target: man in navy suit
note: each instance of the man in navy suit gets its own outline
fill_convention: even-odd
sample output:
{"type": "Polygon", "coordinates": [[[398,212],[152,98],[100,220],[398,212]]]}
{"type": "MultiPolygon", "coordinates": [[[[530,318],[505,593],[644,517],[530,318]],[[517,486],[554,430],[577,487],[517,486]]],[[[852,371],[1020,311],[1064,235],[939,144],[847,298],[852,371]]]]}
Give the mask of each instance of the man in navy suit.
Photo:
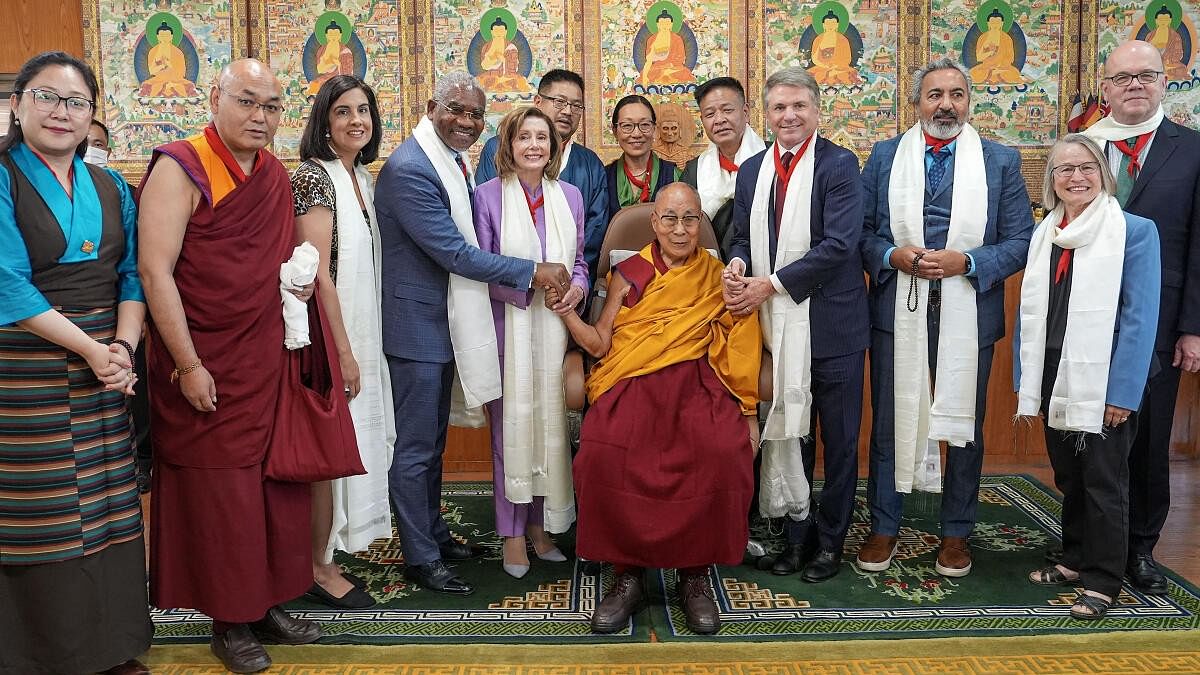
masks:
{"type": "MultiPolygon", "coordinates": [[[[764,466],[776,465],[767,455],[778,452],[788,462],[801,461],[810,486],[816,454],[811,432],[814,416],[820,419],[825,457],[825,486],[818,504],[810,510],[807,485],[792,486],[782,500],[790,518],[787,530],[788,547],[774,562],[773,573],[792,574],[803,565],[802,579],[813,583],[828,580],[839,572],[844,539],[850,523],[857,477],[857,446],[862,407],[863,370],[868,331],[867,303],[858,244],[861,235],[862,199],[857,157],[850,151],[816,135],[819,118],[819,89],[813,77],[803,68],[786,68],[771,75],[766,82],[764,98],[767,125],[775,142],[743,163],[738,172],[731,225],[734,230],[727,270],[726,303],[735,314],[760,309],[760,318],[773,325],[768,339],[776,367],[775,398],[764,429],[764,466]],[[811,374],[811,386],[796,380],[809,378],[779,365],[808,358],[797,354],[808,342],[812,361],[803,365],[811,374]],[[812,404],[795,407],[783,392],[810,386],[812,404]],[[803,332],[803,315],[811,329],[792,340],[782,318],[803,332]],[[775,170],[769,186],[759,173],[775,170]],[[784,255],[778,255],[782,238],[784,255]]],[[[764,471],[762,490],[775,493],[776,478],[764,471]]]]}
{"type": "MultiPolygon", "coordinates": [[[[397,432],[389,485],[406,564],[405,577],[432,590],[466,596],[474,587],[448,569],[442,560],[464,560],[479,555],[482,549],[454,541],[440,513],[442,466],[450,406],[451,386],[456,368],[447,307],[450,275],[519,289],[555,287],[564,294],[571,282],[564,266],[487,253],[467,242],[454,216],[470,227],[470,192],[474,185],[463,155],[482,132],[485,109],[485,95],[471,76],[462,72],[448,75],[435,85],[433,98],[427,102],[426,119],[390,157],[380,173],[375,201],[382,244],[383,342],[391,377],[397,432]],[[450,165],[450,179],[458,181],[458,169],[465,184],[447,185],[436,167],[450,165]],[[423,129],[437,157],[433,158],[417,138],[423,129]]],[[[490,312],[477,317],[483,329],[493,331],[490,312]]]]}
{"type": "MultiPolygon", "coordinates": [[[[583,196],[586,214],[584,252],[593,283],[604,235],[609,221],[607,182],[604,165],[594,151],[572,140],[582,121],[585,111],[583,78],[578,74],[564,69],[553,69],[543,75],[533,102],[534,106],[551,117],[563,148],[559,179],[578,188],[583,196]]],[[[477,183],[481,184],[497,175],[494,162],[500,136],[494,136],[486,142],[480,155],[476,176],[477,183]]]]}
{"type": "Polygon", "coordinates": [[[1133,40],[1119,45],[1104,61],[1102,91],[1111,108],[1109,117],[1085,131],[1102,143],[1118,183],[1118,199],[1125,211],[1155,221],[1161,244],[1161,299],[1154,358],[1129,459],[1129,556],[1127,573],[1136,588],[1148,594],[1166,594],[1169,588],[1152,555],[1168,514],[1170,503],[1169,448],[1181,370],[1193,373],[1200,371],[1200,155],[1200,133],[1174,123],[1161,114],[1161,104],[1167,84],[1161,54],[1152,44],[1133,40]]]}
{"type": "MultiPolygon", "coordinates": [[[[984,449],[982,432],[987,386],[995,342],[1004,335],[1004,279],[1023,268],[1034,223],[1017,151],[986,140],[981,141],[969,124],[970,86],[968,73],[956,62],[943,58],[916,72],[910,101],[920,120],[918,128],[875,145],[862,173],[865,201],[861,248],[863,261],[871,280],[871,378],[873,415],[868,487],[872,532],[858,553],[856,564],[865,571],[885,571],[896,553],[904,495],[897,490],[897,438],[912,438],[896,432],[898,423],[915,432],[917,447],[928,448],[935,436],[912,419],[896,419],[897,393],[910,394],[913,373],[896,371],[898,339],[909,340],[915,332],[895,330],[904,308],[896,309],[897,293],[909,298],[908,311],[915,312],[916,303],[927,303],[927,347],[930,379],[937,383],[939,337],[955,318],[937,304],[945,283],[962,274],[970,284],[963,301],[974,299],[978,350],[975,382],[946,382],[948,389],[975,393],[972,435],[969,402],[964,425],[973,441],[949,445],[941,501],[942,540],[935,569],[945,576],[960,577],[970,573],[972,561],[967,541],[973,529],[984,449]],[[914,227],[923,235],[923,246],[896,244],[894,210],[901,188],[892,176],[902,164],[897,157],[903,138],[910,137],[925,166],[903,179],[925,183],[905,187],[925,196],[914,227]],[[954,227],[953,209],[982,209],[985,205],[968,200],[954,204],[955,184],[969,181],[977,188],[986,184],[986,222],[973,221],[978,245],[959,251],[948,245],[965,226],[954,227]],[[906,378],[897,386],[896,376],[906,378]]],[[[945,341],[944,348],[968,351],[966,372],[970,372],[972,345],[945,341]]],[[[930,419],[940,400],[936,395],[921,415],[930,419]]]]}

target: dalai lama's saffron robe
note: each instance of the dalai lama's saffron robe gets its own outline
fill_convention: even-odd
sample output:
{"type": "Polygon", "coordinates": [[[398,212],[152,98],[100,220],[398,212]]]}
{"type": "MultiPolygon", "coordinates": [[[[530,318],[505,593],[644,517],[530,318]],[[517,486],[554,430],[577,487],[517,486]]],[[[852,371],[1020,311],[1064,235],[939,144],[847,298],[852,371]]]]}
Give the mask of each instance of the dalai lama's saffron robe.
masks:
{"type": "Polygon", "coordinates": [[[645,567],[685,567],[740,563],[748,536],[746,515],[753,492],[753,450],[744,416],[755,414],[762,339],[757,314],[735,319],[724,307],[719,260],[700,249],[682,266],[668,270],[655,242],[615,268],[633,287],[616,317],[611,349],[592,371],[587,384],[591,406],[584,420],[574,474],[579,507],[577,543],[579,555],[588,559],[645,567]]]}
{"type": "Polygon", "coordinates": [[[246,177],[211,125],[202,134],[156,148],[150,169],[165,156],[178,162],[203,195],[187,227],[174,275],[196,352],[214,380],[217,392],[216,412],[195,411],[169,376],[176,365],[151,320],[147,348],[154,456],[151,531],[151,603],[160,608],[193,608],[228,624],[260,620],[271,606],[302,596],[311,585],[310,484],[277,482],[264,477],[264,462],[275,427],[289,422],[274,413],[289,389],[283,386],[286,353],[279,290],[279,266],[289,258],[296,240],[289,175],[276,157],[260,149],[251,174],[246,177]]]}

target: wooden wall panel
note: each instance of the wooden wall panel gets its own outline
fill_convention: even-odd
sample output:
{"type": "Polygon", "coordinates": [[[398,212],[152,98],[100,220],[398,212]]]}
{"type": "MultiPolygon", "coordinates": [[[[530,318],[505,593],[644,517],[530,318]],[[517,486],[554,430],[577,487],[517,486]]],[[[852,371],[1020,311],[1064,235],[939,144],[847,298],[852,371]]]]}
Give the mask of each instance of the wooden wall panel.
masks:
{"type": "Polygon", "coordinates": [[[15,73],[30,56],[44,51],[60,50],[83,57],[82,16],[79,0],[3,0],[0,4],[0,26],[4,27],[6,34],[4,39],[0,41],[0,72],[15,73]]]}

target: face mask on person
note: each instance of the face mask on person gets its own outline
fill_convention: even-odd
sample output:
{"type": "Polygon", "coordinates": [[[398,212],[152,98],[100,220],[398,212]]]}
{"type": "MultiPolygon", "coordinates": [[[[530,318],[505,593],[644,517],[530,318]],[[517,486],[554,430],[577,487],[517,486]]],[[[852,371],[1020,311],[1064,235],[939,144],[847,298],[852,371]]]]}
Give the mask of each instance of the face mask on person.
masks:
{"type": "Polygon", "coordinates": [[[109,154],[106,150],[93,146],[89,146],[86,150],[83,160],[87,163],[106,168],[109,154]]]}

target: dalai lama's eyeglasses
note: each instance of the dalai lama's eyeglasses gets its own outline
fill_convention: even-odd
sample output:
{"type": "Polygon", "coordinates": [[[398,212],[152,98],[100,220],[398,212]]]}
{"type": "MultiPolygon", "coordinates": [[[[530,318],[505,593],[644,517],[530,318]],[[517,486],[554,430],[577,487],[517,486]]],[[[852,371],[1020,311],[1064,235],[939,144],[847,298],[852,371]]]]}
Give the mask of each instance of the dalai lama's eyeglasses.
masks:
{"type": "Polygon", "coordinates": [[[1120,87],[1127,87],[1135,78],[1142,84],[1153,84],[1164,73],[1161,71],[1144,71],[1136,74],[1124,73],[1119,73],[1113,76],[1102,78],[1109,81],[1114,85],[1120,87]]]}
{"type": "Polygon", "coordinates": [[[685,227],[693,227],[699,224],[701,220],[700,216],[694,215],[687,215],[681,216],[671,213],[661,215],[656,213],[659,221],[664,225],[668,227],[673,228],[677,223],[682,222],[685,227]]]}
{"type": "Polygon", "coordinates": [[[32,96],[34,106],[39,112],[50,113],[57,109],[60,102],[65,102],[65,107],[69,115],[79,117],[90,115],[94,106],[94,102],[88,99],[80,97],[64,97],[52,91],[38,88],[31,88],[13,92],[19,95],[28,94],[32,96]]]}

